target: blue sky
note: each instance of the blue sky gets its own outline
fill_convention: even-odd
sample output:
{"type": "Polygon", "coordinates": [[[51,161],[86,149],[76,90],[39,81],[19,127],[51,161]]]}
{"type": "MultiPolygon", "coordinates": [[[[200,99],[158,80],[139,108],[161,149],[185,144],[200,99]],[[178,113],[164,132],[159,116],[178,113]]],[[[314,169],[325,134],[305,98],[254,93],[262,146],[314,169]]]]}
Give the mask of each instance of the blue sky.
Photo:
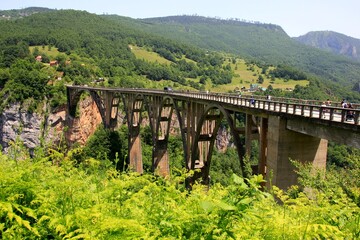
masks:
{"type": "Polygon", "coordinates": [[[195,14],[206,17],[235,18],[266,23],[271,23],[279,25],[292,37],[302,35],[310,31],[328,30],[337,32],[360,39],[360,0],[301,0],[297,1],[293,0],[103,0],[99,1],[89,0],[61,0],[57,1],[45,0],[0,0],[0,10],[17,9],[34,6],[61,9],[68,9],[85,10],[92,13],[103,14],[103,13],[114,14],[135,18],[142,18],[178,15],[191,15],[195,14]]]}

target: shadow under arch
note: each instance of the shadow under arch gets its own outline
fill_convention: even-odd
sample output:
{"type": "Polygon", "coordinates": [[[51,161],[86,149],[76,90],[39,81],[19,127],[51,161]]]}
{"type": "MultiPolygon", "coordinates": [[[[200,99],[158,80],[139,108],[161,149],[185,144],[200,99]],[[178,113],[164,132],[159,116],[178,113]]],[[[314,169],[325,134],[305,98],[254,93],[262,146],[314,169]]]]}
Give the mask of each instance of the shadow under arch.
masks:
{"type": "Polygon", "coordinates": [[[206,108],[197,125],[197,128],[192,147],[191,162],[191,170],[199,169],[201,171],[195,173],[192,182],[197,179],[201,178],[202,184],[209,184],[210,182],[209,175],[212,155],[217,134],[221,121],[225,119],[229,125],[231,133],[234,139],[234,143],[236,147],[240,163],[241,171],[241,175],[247,178],[245,169],[244,154],[241,150],[241,141],[239,133],[236,129],[235,122],[236,121],[235,116],[236,115],[232,116],[232,112],[223,108],[223,107],[217,104],[209,104],[206,108]]]}
{"type": "Polygon", "coordinates": [[[120,93],[105,93],[101,90],[89,89],[73,89],[67,88],[68,111],[68,115],[73,118],[76,117],[76,109],[79,101],[82,94],[88,92],[92,99],[95,103],[100,114],[103,124],[105,128],[113,128],[116,126],[117,120],[118,107],[120,103],[120,93]]]}

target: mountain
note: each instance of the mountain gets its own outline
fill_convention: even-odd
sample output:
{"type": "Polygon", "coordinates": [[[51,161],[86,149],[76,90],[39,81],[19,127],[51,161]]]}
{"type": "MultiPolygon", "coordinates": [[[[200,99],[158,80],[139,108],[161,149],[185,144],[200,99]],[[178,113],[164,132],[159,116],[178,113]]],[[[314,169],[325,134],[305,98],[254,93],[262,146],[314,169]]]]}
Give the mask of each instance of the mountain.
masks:
{"type": "Polygon", "coordinates": [[[306,45],[326,50],[333,53],[346,56],[358,61],[360,61],[360,39],[353,38],[343,34],[331,31],[314,31],[298,37],[295,37],[294,39],[306,45]]]}
{"type": "Polygon", "coordinates": [[[354,86],[360,82],[360,63],[341,56],[305,45],[291,38],[284,32],[280,26],[269,24],[243,22],[238,20],[228,20],[208,18],[199,16],[176,16],[142,19],[125,19],[119,16],[103,16],[117,22],[130,24],[135,29],[162,36],[166,38],[197,46],[208,50],[225,52],[236,56],[240,56],[250,61],[255,61],[261,64],[276,65],[285,65],[293,67],[318,78],[328,86],[334,86],[330,92],[345,88],[347,90],[343,94],[351,92],[354,86]]]}

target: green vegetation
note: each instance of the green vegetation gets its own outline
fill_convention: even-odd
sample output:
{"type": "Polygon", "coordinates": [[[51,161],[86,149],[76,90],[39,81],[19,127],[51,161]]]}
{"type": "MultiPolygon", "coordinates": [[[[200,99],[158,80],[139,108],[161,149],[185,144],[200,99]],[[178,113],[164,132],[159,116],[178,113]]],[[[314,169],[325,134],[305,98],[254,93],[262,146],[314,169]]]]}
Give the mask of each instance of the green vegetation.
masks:
{"type": "MultiPolygon", "coordinates": [[[[192,191],[188,192],[184,185],[186,175],[178,174],[166,180],[149,174],[139,175],[132,173],[117,173],[115,166],[107,160],[97,160],[93,158],[86,158],[80,163],[74,158],[79,152],[75,149],[66,154],[53,150],[46,156],[37,155],[31,160],[18,144],[13,144],[8,156],[0,154],[0,237],[4,239],[126,239],[341,239],[356,239],[360,237],[360,209],[338,183],[342,179],[335,171],[326,176],[312,175],[303,167],[301,171],[304,186],[311,187],[311,191],[301,191],[302,187],[293,186],[286,194],[275,187],[269,192],[260,191],[262,181],[262,176],[254,176],[249,179],[243,179],[235,175],[228,177],[228,185],[213,184],[208,191],[202,185],[194,185],[192,191]]],[[[354,155],[351,159],[359,164],[359,155],[354,155]]]]}
{"type": "Polygon", "coordinates": [[[130,46],[131,51],[135,54],[136,58],[152,62],[157,62],[161,64],[169,64],[172,62],[168,60],[156,53],[151,51],[146,51],[148,50],[135,46],[130,46]]]}

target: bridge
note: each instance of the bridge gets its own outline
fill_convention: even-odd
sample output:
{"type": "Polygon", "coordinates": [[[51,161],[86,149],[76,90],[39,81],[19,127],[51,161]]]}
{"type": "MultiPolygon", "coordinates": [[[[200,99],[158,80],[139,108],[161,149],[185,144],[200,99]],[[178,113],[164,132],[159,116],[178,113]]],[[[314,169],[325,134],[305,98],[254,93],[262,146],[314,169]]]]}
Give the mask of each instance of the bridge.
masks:
{"type": "Polygon", "coordinates": [[[243,177],[246,176],[244,156],[251,152],[251,143],[254,139],[259,141],[259,161],[255,173],[263,174],[268,184],[271,183],[283,189],[297,183],[297,176],[289,159],[297,160],[304,163],[311,163],[315,168],[325,169],[326,162],[328,141],[333,141],[338,143],[360,148],[360,110],[358,104],[351,110],[353,118],[348,120],[349,109],[342,108],[338,102],[330,106],[322,106],[321,101],[314,101],[274,97],[270,100],[260,96],[241,96],[232,94],[180,91],[168,91],[148,89],[110,88],[67,85],[68,114],[69,118],[75,117],[76,108],[82,92],[88,92],[98,107],[105,128],[114,129],[117,125],[117,117],[120,107],[125,113],[129,132],[128,139],[128,164],[131,169],[142,174],[143,168],[140,135],[140,130],[143,114],[147,113],[152,133],[153,147],[153,171],[160,175],[165,176],[169,174],[169,158],[167,148],[172,117],[176,116],[179,125],[184,151],[184,163],[188,170],[199,169],[196,178],[201,178],[206,185],[209,181],[209,174],[213,149],[219,127],[222,121],[227,122],[237,150],[243,177]],[[239,120],[241,115],[245,118],[245,124],[239,120]],[[240,140],[245,137],[245,141],[240,140]]]}

